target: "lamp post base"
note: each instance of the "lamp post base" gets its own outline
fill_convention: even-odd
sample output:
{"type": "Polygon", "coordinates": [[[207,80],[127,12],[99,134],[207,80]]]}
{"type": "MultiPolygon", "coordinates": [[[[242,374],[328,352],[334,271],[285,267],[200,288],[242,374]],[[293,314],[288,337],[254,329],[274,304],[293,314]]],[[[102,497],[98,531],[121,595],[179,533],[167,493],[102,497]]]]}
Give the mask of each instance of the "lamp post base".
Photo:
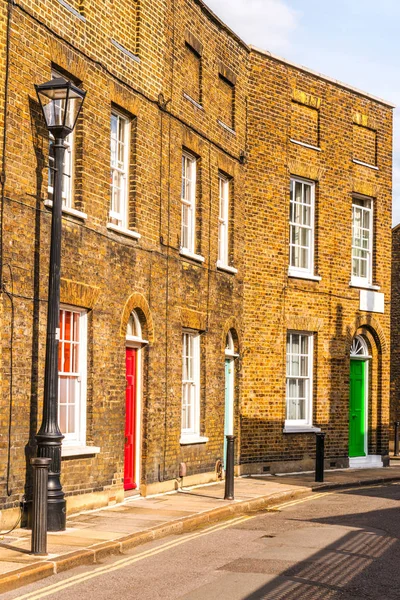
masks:
{"type": "Polygon", "coordinates": [[[48,503],[47,520],[47,530],[53,532],[60,531],[64,531],[66,528],[66,503],[65,499],[53,500],[49,499],[48,503]]]}

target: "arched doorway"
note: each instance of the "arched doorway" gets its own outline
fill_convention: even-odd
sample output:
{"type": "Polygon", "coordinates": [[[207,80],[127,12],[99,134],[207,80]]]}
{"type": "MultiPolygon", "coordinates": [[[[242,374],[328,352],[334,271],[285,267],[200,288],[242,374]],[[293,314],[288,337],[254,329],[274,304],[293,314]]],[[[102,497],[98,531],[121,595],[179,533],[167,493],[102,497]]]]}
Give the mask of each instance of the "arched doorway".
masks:
{"type": "Polygon", "coordinates": [[[141,426],[142,404],[142,382],[143,378],[142,359],[142,348],[149,342],[142,337],[142,326],[137,311],[133,310],[128,321],[126,333],[126,350],[125,365],[126,369],[125,422],[124,476],[124,491],[139,489],[140,477],[141,451],[141,426]]]}
{"type": "Polygon", "coordinates": [[[225,469],[226,463],[226,452],[227,448],[226,435],[234,435],[234,411],[235,389],[235,375],[234,362],[238,355],[235,349],[235,345],[232,330],[229,330],[226,337],[225,358],[225,403],[224,426],[224,439],[223,462],[225,469]]]}
{"type": "Polygon", "coordinates": [[[374,466],[382,466],[382,460],[380,456],[372,455],[368,455],[368,449],[369,397],[370,362],[372,358],[366,339],[363,335],[357,335],[353,338],[350,350],[350,387],[349,410],[349,466],[356,468],[374,466]]]}

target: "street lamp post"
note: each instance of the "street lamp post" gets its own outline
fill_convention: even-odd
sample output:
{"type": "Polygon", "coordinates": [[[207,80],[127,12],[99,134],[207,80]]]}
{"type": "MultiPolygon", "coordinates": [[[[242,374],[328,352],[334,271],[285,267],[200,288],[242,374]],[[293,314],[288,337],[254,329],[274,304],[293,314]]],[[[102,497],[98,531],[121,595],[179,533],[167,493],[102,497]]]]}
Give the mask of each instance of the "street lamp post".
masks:
{"type": "Polygon", "coordinates": [[[60,480],[61,466],[61,445],[63,437],[58,424],[58,356],[59,334],[60,276],[61,263],[62,197],[63,162],[65,150],[64,140],[73,131],[86,94],[83,90],[63,78],[56,78],[35,87],[47,128],[54,137],[54,177],[50,251],[46,347],[43,408],[42,423],[36,436],[39,457],[51,458],[48,480],[48,531],[60,531],[66,528],[66,504],[60,480]]]}

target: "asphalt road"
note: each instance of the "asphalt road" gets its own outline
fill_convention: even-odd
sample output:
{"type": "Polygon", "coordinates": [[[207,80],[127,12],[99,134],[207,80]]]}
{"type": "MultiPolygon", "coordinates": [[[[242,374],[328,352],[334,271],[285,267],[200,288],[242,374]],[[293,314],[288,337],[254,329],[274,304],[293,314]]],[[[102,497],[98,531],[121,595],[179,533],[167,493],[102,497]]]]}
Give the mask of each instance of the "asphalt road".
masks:
{"type": "Polygon", "coordinates": [[[161,600],[257,600],[376,599],[383,600],[400,599],[400,483],[317,494],[310,498],[282,505],[278,512],[261,512],[233,519],[186,534],[167,538],[141,546],[121,557],[111,557],[98,566],[85,566],[3,595],[1,600],[38,600],[44,598],[63,600],[117,600],[122,599],[161,600]]]}

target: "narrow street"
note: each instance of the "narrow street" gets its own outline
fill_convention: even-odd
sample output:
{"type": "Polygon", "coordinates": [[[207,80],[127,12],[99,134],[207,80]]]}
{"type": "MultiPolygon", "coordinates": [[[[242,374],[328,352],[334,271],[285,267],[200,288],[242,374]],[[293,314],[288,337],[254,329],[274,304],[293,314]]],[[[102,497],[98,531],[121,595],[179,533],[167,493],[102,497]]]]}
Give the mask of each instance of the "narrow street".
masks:
{"type": "Polygon", "coordinates": [[[183,535],[172,536],[137,548],[123,557],[111,557],[96,566],[84,566],[3,595],[2,600],[37,600],[44,598],[91,600],[129,598],[145,600],[212,600],[221,599],[234,600],[283,599],[287,600],[318,599],[398,599],[400,595],[400,522],[399,515],[400,483],[395,483],[316,494],[311,497],[286,503],[277,510],[239,517],[183,535]]]}

